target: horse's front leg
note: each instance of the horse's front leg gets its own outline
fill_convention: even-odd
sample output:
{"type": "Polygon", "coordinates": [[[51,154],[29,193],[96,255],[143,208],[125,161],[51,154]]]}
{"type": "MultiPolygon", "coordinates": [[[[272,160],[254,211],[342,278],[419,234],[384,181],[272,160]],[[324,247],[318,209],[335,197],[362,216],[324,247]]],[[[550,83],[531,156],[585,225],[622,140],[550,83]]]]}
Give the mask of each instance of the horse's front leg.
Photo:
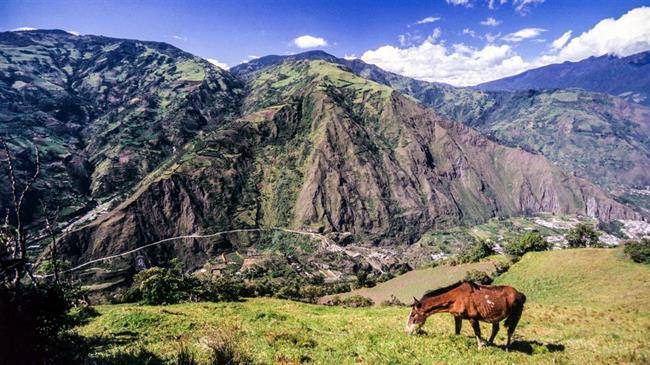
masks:
{"type": "Polygon", "coordinates": [[[499,323],[497,322],[492,324],[492,331],[490,337],[488,341],[488,344],[493,344],[493,342],[499,330],[499,323]]]}
{"type": "Polygon", "coordinates": [[[480,350],[485,346],[485,342],[481,337],[481,333],[480,326],[478,320],[472,319],[470,319],[470,322],[474,331],[477,341],[478,349],[480,350]]]}
{"type": "Polygon", "coordinates": [[[461,331],[462,325],[462,319],[459,317],[454,317],[455,323],[455,335],[459,335],[461,331]]]}

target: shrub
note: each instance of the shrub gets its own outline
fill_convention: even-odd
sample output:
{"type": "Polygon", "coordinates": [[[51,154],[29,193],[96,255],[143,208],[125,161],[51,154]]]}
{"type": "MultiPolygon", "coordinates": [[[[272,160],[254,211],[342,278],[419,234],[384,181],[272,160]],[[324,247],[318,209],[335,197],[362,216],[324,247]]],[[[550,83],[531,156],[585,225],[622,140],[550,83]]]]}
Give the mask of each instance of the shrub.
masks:
{"type": "Polygon", "coordinates": [[[38,287],[28,286],[0,290],[0,355],[0,362],[10,364],[14,363],[27,364],[81,363],[89,348],[81,337],[70,331],[76,325],[81,324],[81,318],[90,315],[89,310],[80,316],[69,315],[70,309],[77,305],[80,299],[81,290],[66,283],[61,284],[53,283],[42,283],[38,287]]]}
{"type": "Polygon", "coordinates": [[[395,295],[391,294],[390,298],[381,302],[380,305],[383,306],[406,306],[406,304],[405,304],[398,299],[395,295]]]}
{"type": "Polygon", "coordinates": [[[180,302],[188,296],[188,292],[185,289],[182,276],[176,271],[158,267],[153,267],[136,274],[133,287],[136,292],[131,294],[134,298],[140,297],[143,302],[150,305],[173,304],[180,302]]]}
{"type": "Polygon", "coordinates": [[[573,248],[584,247],[602,247],[599,243],[598,233],[594,230],[592,226],[582,223],[580,223],[568,232],[565,237],[569,246],[573,248]]]}
{"type": "Polygon", "coordinates": [[[335,296],[332,301],[332,305],[355,308],[362,307],[367,307],[371,306],[375,303],[369,298],[358,295],[346,296],[348,297],[340,298],[339,296],[335,296]]]}
{"type": "Polygon", "coordinates": [[[483,240],[477,240],[470,248],[460,255],[459,259],[460,263],[476,262],[495,253],[492,247],[487,241],[483,240]]]}
{"type": "Polygon", "coordinates": [[[464,279],[465,281],[469,281],[480,284],[487,285],[491,283],[492,283],[493,279],[486,273],[482,271],[474,269],[475,270],[468,271],[465,276],[464,279]]]}
{"type": "Polygon", "coordinates": [[[552,244],[548,242],[537,232],[529,232],[524,235],[517,241],[508,244],[505,248],[506,253],[512,256],[519,257],[523,256],[525,253],[533,251],[543,251],[548,250],[552,248],[552,244]]]}
{"type": "Polygon", "coordinates": [[[629,258],[635,262],[639,263],[643,263],[650,264],[650,239],[644,238],[639,241],[629,240],[624,243],[624,252],[629,258]]]}

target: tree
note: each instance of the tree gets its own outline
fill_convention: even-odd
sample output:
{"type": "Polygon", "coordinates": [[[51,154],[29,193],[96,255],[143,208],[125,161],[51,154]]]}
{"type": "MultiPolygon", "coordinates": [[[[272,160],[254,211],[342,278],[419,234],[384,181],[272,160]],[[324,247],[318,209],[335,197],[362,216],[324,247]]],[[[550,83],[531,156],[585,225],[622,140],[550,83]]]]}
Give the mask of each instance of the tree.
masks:
{"type": "Polygon", "coordinates": [[[579,223],[565,235],[565,237],[568,243],[569,247],[575,248],[582,247],[599,247],[599,237],[598,233],[594,230],[592,226],[583,223],[579,223]]]}
{"type": "Polygon", "coordinates": [[[495,253],[491,245],[485,240],[478,239],[475,244],[462,254],[460,255],[459,260],[461,263],[476,262],[495,253]]]}
{"type": "MultiPolygon", "coordinates": [[[[12,217],[15,224],[11,230],[13,232],[9,236],[2,253],[5,256],[0,256],[2,272],[0,278],[5,286],[12,288],[18,287],[23,274],[26,273],[31,277],[31,272],[27,271],[26,236],[22,222],[22,207],[26,195],[36,180],[40,172],[40,163],[38,147],[34,144],[35,154],[35,170],[32,176],[27,180],[22,189],[18,187],[14,166],[14,161],[9,148],[4,138],[0,137],[0,147],[4,155],[3,161],[7,168],[7,173],[10,185],[12,210],[7,209],[5,220],[5,228],[8,229],[12,217]],[[13,247],[11,247],[11,241],[13,241],[13,247]]],[[[6,235],[4,240],[7,240],[6,235]]]]}
{"type": "Polygon", "coordinates": [[[512,256],[519,257],[524,255],[525,253],[533,251],[543,251],[548,250],[552,248],[552,244],[548,243],[538,232],[532,231],[534,232],[528,232],[521,237],[518,241],[509,243],[505,248],[506,253],[512,256]]]}

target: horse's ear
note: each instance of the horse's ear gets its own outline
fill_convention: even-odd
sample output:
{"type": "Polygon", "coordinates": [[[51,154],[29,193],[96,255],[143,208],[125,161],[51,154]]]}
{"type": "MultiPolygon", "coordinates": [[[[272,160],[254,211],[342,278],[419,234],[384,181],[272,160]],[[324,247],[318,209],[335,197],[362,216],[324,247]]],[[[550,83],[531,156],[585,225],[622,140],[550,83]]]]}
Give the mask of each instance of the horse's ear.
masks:
{"type": "Polygon", "coordinates": [[[418,307],[419,307],[421,303],[420,302],[417,298],[413,297],[414,300],[413,305],[413,306],[418,307]]]}

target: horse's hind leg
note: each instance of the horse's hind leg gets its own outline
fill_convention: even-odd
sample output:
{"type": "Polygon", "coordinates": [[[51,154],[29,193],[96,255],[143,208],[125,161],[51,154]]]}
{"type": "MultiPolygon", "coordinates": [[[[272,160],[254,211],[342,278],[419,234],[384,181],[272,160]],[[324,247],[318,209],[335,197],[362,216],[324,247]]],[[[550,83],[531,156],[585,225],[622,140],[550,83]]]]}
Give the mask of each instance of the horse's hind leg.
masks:
{"type": "Polygon", "coordinates": [[[455,323],[455,335],[459,335],[461,331],[462,325],[462,319],[459,317],[454,317],[455,323]]]}
{"type": "Polygon", "coordinates": [[[481,337],[481,333],[480,326],[478,320],[472,319],[471,318],[470,322],[475,333],[479,350],[483,348],[485,344],[484,340],[481,337]]]}
{"type": "Polygon", "coordinates": [[[492,331],[490,337],[488,341],[488,344],[492,344],[499,330],[499,323],[497,322],[492,324],[492,331]]]}
{"type": "Polygon", "coordinates": [[[507,339],[506,350],[508,350],[511,344],[512,337],[514,333],[522,314],[526,298],[522,293],[521,297],[510,315],[504,323],[507,329],[507,339]]]}

